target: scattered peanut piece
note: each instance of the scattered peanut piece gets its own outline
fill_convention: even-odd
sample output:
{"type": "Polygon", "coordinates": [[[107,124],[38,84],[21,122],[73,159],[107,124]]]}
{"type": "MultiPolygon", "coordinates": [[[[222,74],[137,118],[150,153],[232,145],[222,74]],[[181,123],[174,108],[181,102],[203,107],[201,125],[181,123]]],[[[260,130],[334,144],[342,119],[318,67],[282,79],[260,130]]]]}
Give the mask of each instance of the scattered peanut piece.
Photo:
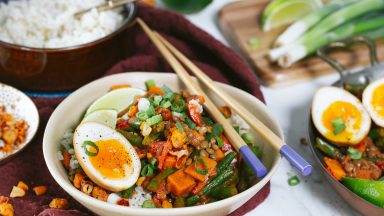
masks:
{"type": "Polygon", "coordinates": [[[65,209],[68,205],[69,202],[66,199],[62,198],[55,198],[50,202],[49,206],[50,208],[59,209],[65,209]]]}
{"type": "Polygon", "coordinates": [[[73,180],[73,185],[78,189],[80,189],[81,185],[82,180],[83,182],[84,176],[84,175],[80,173],[76,173],[73,180]]]}
{"type": "Polygon", "coordinates": [[[17,185],[17,187],[18,187],[24,190],[24,191],[28,191],[29,189],[28,185],[23,182],[24,181],[19,181],[17,185]]]}
{"type": "Polygon", "coordinates": [[[97,186],[95,186],[92,191],[92,197],[93,197],[102,201],[107,201],[108,196],[107,192],[103,189],[97,186]]]}
{"type": "Polygon", "coordinates": [[[9,198],[8,197],[0,196],[0,204],[3,203],[5,203],[9,201],[9,198]]]}
{"type": "Polygon", "coordinates": [[[37,196],[39,196],[45,194],[47,192],[48,188],[47,186],[35,186],[37,187],[33,187],[33,190],[37,196]]]}
{"type": "MultiPolygon", "coordinates": [[[[14,214],[14,209],[12,205],[13,204],[8,203],[8,198],[5,197],[5,199],[7,201],[0,202],[0,211],[0,215],[5,216],[13,216],[14,214]]],[[[4,197],[0,196],[0,201],[4,198],[4,197]]]]}
{"type": "Polygon", "coordinates": [[[93,183],[89,181],[87,181],[83,179],[81,182],[81,191],[88,195],[90,195],[92,192],[94,188],[93,183]]]}
{"type": "Polygon", "coordinates": [[[11,199],[12,198],[21,197],[25,196],[26,192],[23,189],[16,186],[13,186],[12,190],[10,194],[11,199]]]}

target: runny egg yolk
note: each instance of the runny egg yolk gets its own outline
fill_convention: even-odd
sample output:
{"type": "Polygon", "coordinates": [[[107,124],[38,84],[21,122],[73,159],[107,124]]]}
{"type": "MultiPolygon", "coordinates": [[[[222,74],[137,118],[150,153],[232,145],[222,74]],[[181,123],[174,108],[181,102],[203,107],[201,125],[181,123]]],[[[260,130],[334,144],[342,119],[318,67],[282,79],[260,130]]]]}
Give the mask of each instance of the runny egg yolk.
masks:
{"type": "Polygon", "coordinates": [[[115,139],[111,139],[107,140],[100,140],[95,142],[99,150],[98,154],[95,156],[90,156],[89,158],[91,163],[98,172],[104,177],[110,179],[117,179],[124,178],[126,174],[126,165],[131,166],[131,158],[127,151],[125,147],[122,143],[115,139]]]}
{"type": "Polygon", "coordinates": [[[330,131],[326,134],[324,134],[325,137],[336,142],[340,141],[341,142],[348,142],[352,137],[354,131],[359,130],[362,120],[362,115],[359,109],[351,103],[347,102],[337,101],[331,104],[328,108],[323,111],[322,120],[324,127],[330,131]],[[346,127],[346,129],[336,135],[334,132],[333,120],[341,118],[346,127]]]}
{"type": "Polygon", "coordinates": [[[372,96],[371,103],[372,107],[374,110],[379,116],[384,118],[384,84],[383,84],[374,89],[372,96]]]}

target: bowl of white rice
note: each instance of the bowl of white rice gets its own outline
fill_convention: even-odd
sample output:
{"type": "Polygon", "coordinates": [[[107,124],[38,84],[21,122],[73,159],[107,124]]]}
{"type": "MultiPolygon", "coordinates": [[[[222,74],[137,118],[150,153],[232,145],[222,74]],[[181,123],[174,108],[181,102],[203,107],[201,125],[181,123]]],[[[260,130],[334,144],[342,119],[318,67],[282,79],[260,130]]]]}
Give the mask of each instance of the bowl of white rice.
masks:
{"type": "Polygon", "coordinates": [[[133,2],[112,10],[99,12],[94,8],[79,18],[74,17],[75,13],[91,8],[106,2],[105,0],[0,0],[0,74],[3,81],[23,89],[41,91],[69,90],[74,89],[98,77],[115,63],[121,59],[124,53],[129,52],[120,47],[129,47],[129,31],[128,27],[135,15],[136,6],[133,2]]]}

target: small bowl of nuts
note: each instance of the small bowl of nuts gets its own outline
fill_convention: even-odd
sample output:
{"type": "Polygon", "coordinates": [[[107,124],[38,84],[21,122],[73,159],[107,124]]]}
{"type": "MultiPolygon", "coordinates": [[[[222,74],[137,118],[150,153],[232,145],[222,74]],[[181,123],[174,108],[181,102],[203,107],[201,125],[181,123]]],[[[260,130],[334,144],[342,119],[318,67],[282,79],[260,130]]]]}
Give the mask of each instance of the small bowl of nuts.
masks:
{"type": "Polygon", "coordinates": [[[36,106],[30,98],[22,92],[8,85],[0,83],[0,164],[4,163],[14,156],[26,147],[28,143],[32,140],[37,131],[39,123],[39,115],[36,106]]]}

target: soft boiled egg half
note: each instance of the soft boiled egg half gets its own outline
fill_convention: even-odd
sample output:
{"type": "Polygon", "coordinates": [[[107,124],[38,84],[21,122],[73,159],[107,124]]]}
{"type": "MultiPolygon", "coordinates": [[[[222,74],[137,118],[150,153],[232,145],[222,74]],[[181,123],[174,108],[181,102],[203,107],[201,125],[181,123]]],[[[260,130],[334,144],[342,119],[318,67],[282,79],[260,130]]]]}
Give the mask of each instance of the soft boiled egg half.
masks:
{"type": "Polygon", "coordinates": [[[376,124],[377,125],[381,127],[384,127],[384,79],[380,79],[373,82],[366,87],[363,93],[363,99],[362,97],[363,104],[367,110],[370,115],[372,119],[376,124]]]}
{"type": "Polygon", "coordinates": [[[321,87],[316,93],[313,99],[312,106],[312,119],[315,126],[321,135],[333,143],[341,145],[353,145],[358,143],[366,137],[370,129],[371,120],[369,115],[360,101],[352,94],[340,88],[332,87],[321,87]]]}
{"type": "Polygon", "coordinates": [[[110,191],[117,192],[127,189],[136,183],[139,176],[141,165],[139,157],[135,150],[125,137],[115,130],[103,124],[92,122],[87,122],[79,125],[75,130],[73,140],[75,153],[80,165],[89,178],[98,185],[110,191]]]}

